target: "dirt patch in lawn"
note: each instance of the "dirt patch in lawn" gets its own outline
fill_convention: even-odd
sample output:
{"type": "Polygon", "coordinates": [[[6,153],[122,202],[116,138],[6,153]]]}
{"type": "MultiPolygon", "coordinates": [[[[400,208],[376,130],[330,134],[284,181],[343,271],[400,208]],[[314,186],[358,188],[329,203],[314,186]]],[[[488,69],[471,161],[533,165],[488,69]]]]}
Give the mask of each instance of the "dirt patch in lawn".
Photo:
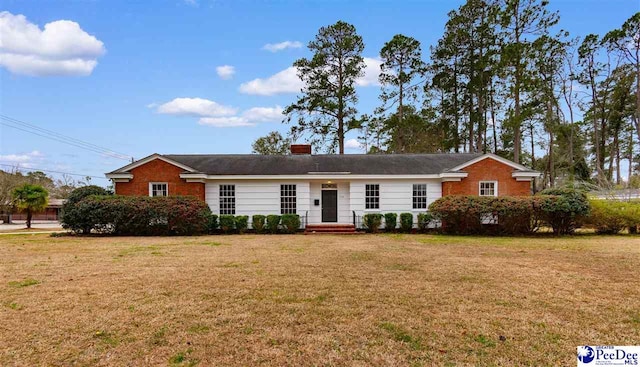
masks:
{"type": "Polygon", "coordinates": [[[551,238],[482,238],[411,235],[315,236],[285,236],[265,235],[147,238],[97,238],[8,235],[0,237],[0,360],[0,365],[298,365],[574,365],[576,345],[634,345],[640,340],[640,238],[630,236],[551,238]]]}

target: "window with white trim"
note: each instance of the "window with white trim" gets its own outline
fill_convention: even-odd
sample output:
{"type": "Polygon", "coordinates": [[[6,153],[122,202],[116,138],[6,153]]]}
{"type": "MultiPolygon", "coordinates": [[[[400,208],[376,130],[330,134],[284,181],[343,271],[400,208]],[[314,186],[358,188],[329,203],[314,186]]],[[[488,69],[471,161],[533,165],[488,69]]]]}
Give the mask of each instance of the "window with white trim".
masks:
{"type": "Polygon", "coordinates": [[[149,184],[149,194],[151,197],[155,197],[159,196],[161,197],[168,196],[168,184],[166,183],[157,183],[159,182],[153,183],[153,182],[149,184]]]}
{"type": "Polygon", "coordinates": [[[365,184],[365,209],[379,209],[380,193],[380,184],[365,184]]]}
{"type": "Polygon", "coordinates": [[[427,184],[413,184],[413,209],[427,209],[427,184]]]}
{"type": "Polygon", "coordinates": [[[220,185],[220,189],[219,193],[220,199],[220,215],[235,215],[235,185],[220,185]]]}
{"type": "Polygon", "coordinates": [[[282,184],[281,187],[281,214],[296,214],[296,184],[282,184]]]}
{"type": "Polygon", "coordinates": [[[497,191],[497,182],[495,181],[480,181],[479,184],[479,196],[497,196],[498,192],[497,191]]]}

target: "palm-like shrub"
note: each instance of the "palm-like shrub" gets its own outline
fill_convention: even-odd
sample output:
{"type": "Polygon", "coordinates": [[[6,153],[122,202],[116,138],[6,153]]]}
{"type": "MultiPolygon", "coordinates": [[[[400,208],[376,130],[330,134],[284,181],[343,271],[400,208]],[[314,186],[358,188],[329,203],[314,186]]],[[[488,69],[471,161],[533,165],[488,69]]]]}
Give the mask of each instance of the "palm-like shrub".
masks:
{"type": "Polygon", "coordinates": [[[12,198],[14,203],[19,211],[24,211],[27,215],[26,224],[27,228],[31,228],[31,225],[33,213],[45,210],[48,203],[48,192],[44,187],[37,185],[25,184],[15,188],[12,192],[12,198]]]}

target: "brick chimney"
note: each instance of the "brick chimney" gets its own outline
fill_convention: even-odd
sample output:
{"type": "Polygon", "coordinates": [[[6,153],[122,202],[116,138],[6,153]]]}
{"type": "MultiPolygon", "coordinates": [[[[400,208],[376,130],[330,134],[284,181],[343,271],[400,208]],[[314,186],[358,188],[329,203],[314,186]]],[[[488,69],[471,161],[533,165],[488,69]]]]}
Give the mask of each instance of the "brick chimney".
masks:
{"type": "Polygon", "coordinates": [[[290,147],[291,154],[296,155],[312,154],[312,150],[311,145],[307,144],[292,144],[290,147]]]}

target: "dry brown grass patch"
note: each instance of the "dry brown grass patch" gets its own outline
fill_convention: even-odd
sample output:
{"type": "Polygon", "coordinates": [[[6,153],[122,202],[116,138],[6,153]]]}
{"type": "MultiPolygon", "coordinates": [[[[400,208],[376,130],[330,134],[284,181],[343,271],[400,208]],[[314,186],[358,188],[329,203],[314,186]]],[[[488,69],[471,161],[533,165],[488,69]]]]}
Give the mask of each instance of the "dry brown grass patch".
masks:
{"type": "Polygon", "coordinates": [[[576,345],[636,344],[640,337],[640,239],[630,236],[551,238],[486,238],[407,235],[324,236],[225,236],[148,238],[50,237],[46,235],[0,236],[0,346],[0,365],[296,365],[573,365],[576,345]]]}

